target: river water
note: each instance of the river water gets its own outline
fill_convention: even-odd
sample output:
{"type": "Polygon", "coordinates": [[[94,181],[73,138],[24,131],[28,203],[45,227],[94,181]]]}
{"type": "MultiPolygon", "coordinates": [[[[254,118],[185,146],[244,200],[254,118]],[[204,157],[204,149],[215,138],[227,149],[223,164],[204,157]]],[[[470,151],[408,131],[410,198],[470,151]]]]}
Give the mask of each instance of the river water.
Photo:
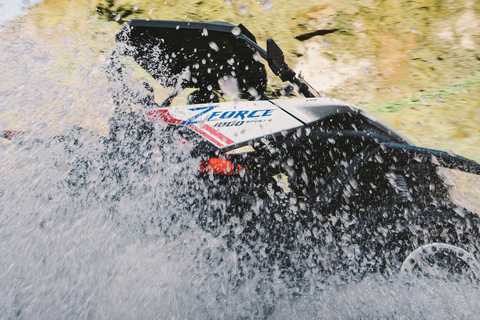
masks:
{"type": "MultiPolygon", "coordinates": [[[[92,61],[82,55],[86,62],[71,76],[63,68],[53,68],[52,54],[40,47],[34,35],[20,35],[13,37],[3,36],[2,41],[8,41],[0,50],[0,67],[2,74],[0,93],[0,129],[21,129],[30,131],[20,144],[2,141],[0,155],[0,319],[189,319],[260,318],[283,319],[427,318],[432,319],[475,318],[480,314],[480,289],[471,284],[394,277],[387,280],[378,275],[372,275],[359,282],[341,283],[312,275],[306,279],[304,288],[257,271],[253,277],[242,279],[238,256],[224,240],[204,231],[196,222],[204,209],[196,200],[208,193],[194,177],[197,163],[188,156],[188,149],[184,146],[175,147],[167,143],[171,137],[166,133],[159,134],[149,145],[133,143],[126,135],[123,142],[113,147],[104,145],[101,138],[86,131],[75,129],[75,125],[82,125],[101,133],[111,111],[111,90],[100,77],[106,58],[92,61]],[[144,158],[149,158],[148,169],[144,167],[144,158]],[[54,138],[56,134],[67,135],[67,138],[54,138]],[[76,85],[64,85],[67,80],[76,85]]],[[[247,269],[256,267],[243,262],[247,269]]]]}

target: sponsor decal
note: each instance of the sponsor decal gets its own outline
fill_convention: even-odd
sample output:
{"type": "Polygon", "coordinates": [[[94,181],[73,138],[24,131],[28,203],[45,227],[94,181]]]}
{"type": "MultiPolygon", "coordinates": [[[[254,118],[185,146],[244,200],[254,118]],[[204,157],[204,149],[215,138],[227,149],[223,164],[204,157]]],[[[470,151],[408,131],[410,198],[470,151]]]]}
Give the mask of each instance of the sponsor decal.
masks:
{"type": "Polygon", "coordinates": [[[250,119],[263,118],[272,116],[274,109],[263,109],[261,110],[247,110],[223,111],[219,112],[219,111],[212,112],[206,121],[208,122],[213,121],[219,121],[227,119],[238,120],[246,120],[250,119]]]}
{"type": "Polygon", "coordinates": [[[233,120],[239,121],[243,120],[247,120],[271,117],[275,109],[248,110],[240,110],[218,111],[214,111],[209,114],[207,120],[197,120],[202,116],[217,108],[219,106],[207,106],[203,107],[188,108],[189,111],[197,111],[198,113],[191,117],[181,122],[180,124],[185,125],[196,124],[200,122],[210,122],[228,120],[232,121],[233,120]]]}
{"type": "Polygon", "coordinates": [[[174,118],[170,113],[168,109],[153,109],[151,110],[145,110],[144,113],[148,121],[154,122],[159,121],[163,121],[167,123],[187,126],[204,137],[211,142],[217,146],[220,147],[234,143],[234,141],[229,138],[206,124],[202,125],[198,125],[195,123],[188,122],[188,120],[183,121],[179,119],[174,118]]]}
{"type": "Polygon", "coordinates": [[[232,121],[228,122],[218,122],[213,125],[213,127],[233,127],[233,126],[237,127],[241,126],[246,122],[244,121],[232,121]]]}
{"type": "Polygon", "coordinates": [[[186,126],[194,130],[219,147],[235,143],[235,142],[223,134],[213,128],[239,127],[249,123],[260,123],[272,121],[271,117],[275,109],[243,110],[213,111],[220,106],[216,106],[206,106],[190,108],[187,110],[195,112],[194,116],[184,120],[174,118],[170,113],[168,109],[145,110],[144,112],[148,121],[154,122],[161,120],[168,123],[186,126]],[[214,122],[213,127],[206,123],[214,122]]]}
{"type": "Polygon", "coordinates": [[[197,119],[203,115],[214,109],[218,107],[219,106],[208,106],[206,107],[189,108],[188,110],[191,111],[201,111],[194,116],[186,120],[181,122],[180,124],[185,125],[195,124],[199,122],[195,120],[197,119]]]}

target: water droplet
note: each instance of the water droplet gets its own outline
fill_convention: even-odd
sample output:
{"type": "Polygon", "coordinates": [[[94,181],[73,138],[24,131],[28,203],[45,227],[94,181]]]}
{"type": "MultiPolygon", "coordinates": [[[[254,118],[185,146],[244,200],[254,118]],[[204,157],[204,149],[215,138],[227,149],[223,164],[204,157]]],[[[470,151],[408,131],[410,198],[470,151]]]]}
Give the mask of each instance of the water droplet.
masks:
{"type": "Polygon", "coordinates": [[[139,9],[139,7],[136,3],[133,7],[133,8],[135,11],[139,9]]]}
{"type": "Polygon", "coordinates": [[[152,14],[153,12],[153,8],[151,8],[148,10],[148,14],[152,14]]]}
{"type": "Polygon", "coordinates": [[[206,63],[206,59],[202,59],[201,63],[205,65],[206,63]]]}
{"type": "Polygon", "coordinates": [[[376,159],[378,163],[382,164],[384,161],[384,160],[378,153],[375,157],[375,159],[376,159]]]}
{"type": "Polygon", "coordinates": [[[212,91],[213,87],[210,85],[208,85],[207,88],[209,91],[212,91]]]}
{"type": "Polygon", "coordinates": [[[229,5],[231,5],[233,1],[231,0],[226,0],[226,4],[229,5]]]}
{"type": "Polygon", "coordinates": [[[232,58],[230,59],[228,59],[227,62],[231,65],[235,64],[234,63],[234,59],[232,58]]]}
{"type": "Polygon", "coordinates": [[[216,51],[217,52],[219,51],[219,47],[218,46],[215,42],[212,41],[210,42],[209,43],[210,48],[216,51]]]}
{"type": "Polygon", "coordinates": [[[336,53],[335,51],[335,54],[337,57],[341,55],[341,53],[337,51],[336,53]]]}
{"type": "Polygon", "coordinates": [[[239,226],[235,228],[235,232],[237,235],[242,233],[244,229],[244,228],[243,226],[239,226]]]}
{"type": "Polygon", "coordinates": [[[418,33],[419,32],[415,29],[417,28],[412,28],[414,27],[410,28],[410,31],[414,33],[418,33]]]}
{"type": "Polygon", "coordinates": [[[258,92],[255,88],[251,87],[248,90],[248,91],[251,96],[256,98],[259,97],[259,93],[258,92]]]}
{"type": "Polygon", "coordinates": [[[261,57],[260,54],[258,52],[255,52],[253,55],[253,59],[258,62],[258,60],[259,62],[261,57]]]}
{"type": "Polygon", "coordinates": [[[178,24],[176,27],[176,29],[177,31],[180,27],[178,24]]]}
{"type": "Polygon", "coordinates": [[[237,36],[241,34],[241,29],[238,27],[233,27],[231,31],[233,35],[237,36]]]}
{"type": "Polygon", "coordinates": [[[273,8],[273,4],[268,0],[266,0],[261,4],[263,5],[261,5],[264,10],[269,11],[273,8]]]}
{"type": "Polygon", "coordinates": [[[238,8],[240,12],[245,14],[248,13],[248,8],[244,5],[240,5],[238,8]]]}
{"type": "Polygon", "coordinates": [[[462,92],[467,93],[467,88],[464,86],[462,86],[461,89],[462,92]]]}
{"type": "Polygon", "coordinates": [[[394,87],[391,89],[395,92],[399,92],[399,88],[398,87],[394,87]]]}
{"type": "Polygon", "coordinates": [[[208,36],[208,30],[204,28],[202,32],[202,36],[208,36]]]}
{"type": "Polygon", "coordinates": [[[117,14],[115,17],[115,21],[117,21],[118,22],[121,18],[121,14],[117,14]]]}

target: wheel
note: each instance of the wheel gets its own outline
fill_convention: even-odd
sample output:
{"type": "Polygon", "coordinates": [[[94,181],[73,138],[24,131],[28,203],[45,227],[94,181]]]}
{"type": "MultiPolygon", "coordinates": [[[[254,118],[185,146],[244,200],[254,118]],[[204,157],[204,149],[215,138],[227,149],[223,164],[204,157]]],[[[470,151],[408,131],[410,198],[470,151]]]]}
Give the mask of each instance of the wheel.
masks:
{"type": "Polygon", "coordinates": [[[401,272],[405,274],[452,280],[466,279],[475,280],[480,280],[480,265],[473,255],[467,251],[456,246],[444,243],[431,243],[420,247],[410,253],[402,264],[401,268],[401,272]]]}

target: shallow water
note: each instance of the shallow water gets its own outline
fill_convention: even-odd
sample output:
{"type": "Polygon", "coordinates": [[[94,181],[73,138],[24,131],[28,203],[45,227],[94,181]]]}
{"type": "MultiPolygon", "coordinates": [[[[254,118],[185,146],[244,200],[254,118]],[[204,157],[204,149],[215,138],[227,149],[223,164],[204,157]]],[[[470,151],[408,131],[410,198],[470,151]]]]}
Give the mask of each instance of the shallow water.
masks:
{"type": "MultiPolygon", "coordinates": [[[[106,123],[109,114],[110,90],[98,75],[102,61],[86,64],[83,70],[74,75],[77,85],[73,88],[61,84],[62,72],[51,68],[51,55],[34,46],[37,40],[27,36],[9,40],[9,46],[0,50],[0,66],[10,77],[3,81],[0,96],[0,129],[12,124],[32,131],[20,145],[3,141],[0,153],[0,319],[73,318],[104,319],[157,318],[214,319],[218,318],[327,319],[350,318],[429,318],[433,319],[474,318],[480,313],[480,293],[477,285],[429,280],[415,280],[395,277],[388,281],[375,274],[359,282],[347,284],[314,275],[306,276],[302,288],[257,270],[249,279],[242,278],[238,255],[224,239],[213,236],[199,227],[196,221],[204,209],[196,200],[209,193],[194,177],[196,162],[188,156],[188,149],[184,146],[174,147],[168,144],[169,134],[159,134],[155,143],[136,145],[126,137],[120,146],[103,145],[101,138],[73,128],[74,124],[96,127],[86,119],[101,119],[96,124],[106,123]],[[68,134],[65,140],[52,139],[55,133],[68,134]],[[145,157],[149,158],[147,170],[143,165],[145,157]]],[[[256,269],[244,261],[243,267],[256,269]]]]}

